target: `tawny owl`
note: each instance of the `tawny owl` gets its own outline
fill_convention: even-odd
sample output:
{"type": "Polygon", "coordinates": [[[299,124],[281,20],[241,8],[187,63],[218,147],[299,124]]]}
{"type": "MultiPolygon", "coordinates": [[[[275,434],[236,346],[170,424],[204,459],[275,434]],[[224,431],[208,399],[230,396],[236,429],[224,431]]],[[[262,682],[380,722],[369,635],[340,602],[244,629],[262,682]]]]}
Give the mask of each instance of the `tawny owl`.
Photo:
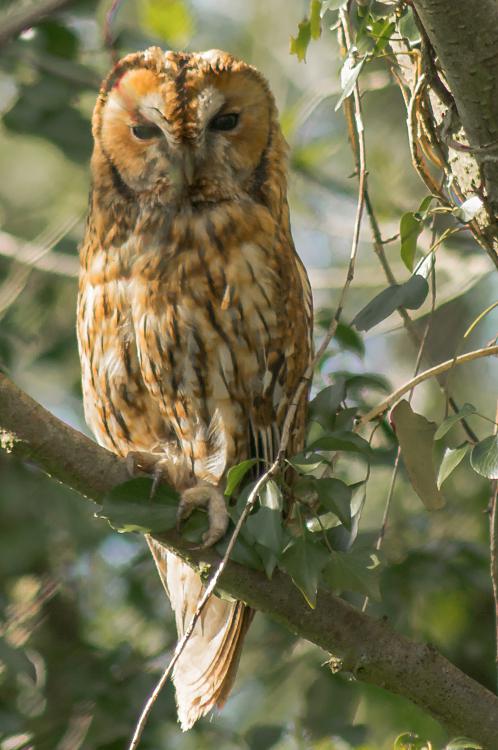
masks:
{"type": "MultiPolygon", "coordinates": [[[[252,67],[219,50],[184,55],[153,48],[122,58],[104,82],[93,115],[92,187],[87,228],[82,248],[78,314],[78,334],[86,420],[100,443],[121,456],[133,455],[139,467],[160,471],[181,492],[180,516],[186,515],[195,504],[208,507],[210,523],[205,544],[214,544],[227,530],[227,513],[223,495],[226,473],[231,466],[249,457],[261,458],[260,469],[276,455],[282,423],[298,383],[309,362],[311,349],[311,297],[306,272],[293,247],[286,194],[286,146],[278,123],[276,106],[265,78],[252,67]]],[[[179,719],[184,730],[215,706],[223,705],[233,683],[242,643],[254,613],[242,603],[212,597],[174,673],[179,719]]],[[[193,614],[203,584],[190,568],[149,538],[149,545],[173,608],[181,635],[193,614]]],[[[302,448],[305,403],[303,399],[290,445],[292,451],[302,448]]]]}

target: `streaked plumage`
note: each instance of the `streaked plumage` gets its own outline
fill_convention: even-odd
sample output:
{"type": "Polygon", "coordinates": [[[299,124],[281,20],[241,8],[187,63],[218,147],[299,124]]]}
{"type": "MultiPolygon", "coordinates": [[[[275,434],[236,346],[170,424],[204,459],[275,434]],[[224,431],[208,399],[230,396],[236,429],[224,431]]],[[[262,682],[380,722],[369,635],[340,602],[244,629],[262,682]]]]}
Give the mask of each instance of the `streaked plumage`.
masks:
{"type": "MultiPolygon", "coordinates": [[[[219,50],[196,54],[178,54],[154,48],[122,58],[102,86],[93,117],[92,188],[86,234],[81,251],[78,333],[86,419],[100,443],[121,456],[140,451],[150,468],[156,463],[181,493],[198,485],[221,497],[227,469],[251,455],[270,462],[278,447],[279,431],[294,390],[309,361],[311,349],[311,298],[307,276],[292,243],[286,195],[286,145],[279,128],[275,104],[265,79],[255,69],[219,50]]],[[[241,603],[212,598],[174,674],[180,722],[185,730],[215,705],[222,705],[232,685],[243,639],[253,613],[241,603]]],[[[187,625],[201,589],[200,579],[183,563],[149,539],[150,546],[173,607],[180,635],[187,625]]],[[[301,403],[291,448],[298,451],[302,443],[305,401],[301,403]]]]}

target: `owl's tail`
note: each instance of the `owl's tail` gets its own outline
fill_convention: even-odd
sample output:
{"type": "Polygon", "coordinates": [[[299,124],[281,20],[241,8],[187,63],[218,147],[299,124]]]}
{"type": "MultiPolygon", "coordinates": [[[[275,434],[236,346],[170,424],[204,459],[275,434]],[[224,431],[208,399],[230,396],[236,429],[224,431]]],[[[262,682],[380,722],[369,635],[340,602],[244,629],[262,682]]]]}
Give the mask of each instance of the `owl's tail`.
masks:
{"type": "MultiPolygon", "coordinates": [[[[173,672],[179,720],[183,731],[190,729],[196,721],[215,707],[221,708],[227,699],[234,681],[245,635],[255,612],[240,601],[228,601],[212,596],[208,602],[173,672]]],[[[152,539],[148,538],[149,545],[175,614],[178,636],[182,637],[194,614],[198,600],[203,591],[203,585],[199,576],[187,565],[152,539]]]]}

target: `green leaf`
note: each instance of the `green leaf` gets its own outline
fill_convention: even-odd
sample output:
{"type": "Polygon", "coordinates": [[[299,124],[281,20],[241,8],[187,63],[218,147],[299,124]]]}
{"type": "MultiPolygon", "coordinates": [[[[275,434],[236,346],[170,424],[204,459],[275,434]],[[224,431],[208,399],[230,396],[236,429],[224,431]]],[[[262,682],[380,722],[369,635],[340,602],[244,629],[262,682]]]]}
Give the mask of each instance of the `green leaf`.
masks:
{"type": "MultiPolygon", "coordinates": [[[[263,571],[265,566],[255,550],[253,545],[248,543],[240,534],[231,553],[230,559],[239,564],[253,569],[263,571]]],[[[231,536],[230,529],[225,536],[216,546],[215,548],[219,555],[223,556],[227,549],[231,536]]]]}
{"type": "Polygon", "coordinates": [[[340,344],[342,348],[355,352],[359,357],[363,357],[365,353],[365,346],[362,338],[353,327],[340,322],[337,327],[334,339],[340,344]]]}
{"type": "Polygon", "coordinates": [[[412,212],[407,212],[402,215],[400,223],[401,253],[401,257],[408,270],[412,271],[416,252],[418,238],[423,229],[423,223],[420,217],[416,214],[412,212]]]}
{"type": "Polygon", "coordinates": [[[309,19],[306,18],[298,24],[298,33],[296,37],[290,37],[290,54],[295,54],[299,61],[303,61],[306,62],[306,54],[311,38],[311,27],[309,19]]]}
{"type": "Polygon", "coordinates": [[[118,531],[122,532],[139,531],[149,533],[165,531],[175,527],[179,496],[176,491],[164,484],[158,487],[153,498],[150,498],[152,483],[150,478],[136,478],[115,487],[106,495],[102,507],[95,515],[108,520],[111,526],[118,531]]]}
{"type": "Polygon", "coordinates": [[[361,58],[359,62],[356,62],[355,58],[351,55],[346,58],[341,70],[340,77],[342,93],[334,109],[338,111],[346,99],[352,94],[366,59],[365,56],[361,58]]]}
{"type": "Polygon", "coordinates": [[[294,583],[303,595],[310,608],[315,608],[318,583],[322,571],[330,555],[325,548],[313,542],[309,534],[305,533],[286,548],[278,564],[292,579],[294,583]]]}
{"type": "Polygon", "coordinates": [[[335,383],[325,388],[319,392],[315,398],[310,401],[309,406],[309,411],[310,419],[317,421],[325,427],[330,427],[340,405],[346,397],[346,388],[344,378],[337,378],[335,383]]]}
{"type": "Polygon", "coordinates": [[[312,474],[326,463],[324,457],[316,453],[299,453],[286,461],[297,471],[302,474],[312,474]]]}
{"type": "Polygon", "coordinates": [[[321,0],[312,0],[310,10],[310,31],[312,39],[317,40],[321,35],[321,0]]]}
{"type": "Polygon", "coordinates": [[[364,388],[378,390],[388,394],[392,391],[389,381],[383,376],[379,374],[366,372],[359,374],[353,374],[343,371],[336,372],[336,377],[343,376],[346,380],[346,387],[348,391],[359,391],[364,388]]]}
{"type": "Polygon", "coordinates": [[[230,468],[227,473],[227,480],[225,492],[225,496],[229,497],[233,494],[248,471],[257,463],[257,459],[248,459],[230,468]]]}
{"type": "Polygon", "coordinates": [[[498,435],[490,435],[482,440],[473,447],[470,457],[470,463],[474,470],[479,474],[490,479],[498,479],[498,435]]]}
{"type": "Polygon", "coordinates": [[[323,478],[315,480],[315,486],[321,506],[326,510],[335,514],[347,529],[351,531],[351,508],[352,490],[346,483],[334,478],[323,478]]]}
{"type": "Polygon", "coordinates": [[[433,443],[436,426],[433,422],[428,421],[425,417],[413,411],[408,401],[402,399],[391,412],[391,420],[394,424],[404,463],[412,486],[428,510],[434,510],[442,508],[445,503],[437,484],[433,453],[433,443]]]}
{"type": "Polygon", "coordinates": [[[477,410],[475,406],[469,403],[464,403],[459,412],[448,417],[440,424],[436,431],[434,438],[437,440],[441,439],[451,428],[455,424],[461,420],[477,412],[477,410]]]}
{"type": "Polygon", "coordinates": [[[334,551],[322,574],[324,583],[332,589],[340,592],[347,591],[357,592],[380,602],[380,577],[381,565],[377,555],[367,551],[354,551],[348,552],[342,552],[334,551]]]}
{"type": "Polygon", "coordinates": [[[281,512],[267,507],[260,507],[257,512],[250,514],[246,522],[247,528],[257,542],[278,555],[282,550],[284,538],[281,512]]]}
{"type": "Polygon", "coordinates": [[[426,298],[429,290],[428,282],[424,277],[418,274],[413,274],[405,284],[393,284],[379,293],[354,317],[353,324],[358,330],[363,331],[369,330],[380,322],[388,317],[398,308],[417,309],[422,305],[426,298]]]}
{"type": "Polygon", "coordinates": [[[423,740],[416,734],[410,732],[408,733],[404,733],[397,738],[393,746],[393,750],[432,750],[432,745],[428,742],[423,740]]]}
{"type": "Polygon", "coordinates": [[[449,743],[445,746],[444,750],[484,750],[483,746],[474,740],[464,737],[457,737],[449,741],[449,743]]]}
{"type": "Polygon", "coordinates": [[[270,549],[256,542],[254,544],[254,548],[257,554],[261,560],[263,565],[264,570],[268,578],[271,579],[274,570],[277,565],[278,561],[278,555],[276,554],[270,549]]]}
{"type": "Polygon", "coordinates": [[[394,22],[387,19],[379,19],[372,24],[371,35],[375,42],[375,46],[373,50],[373,54],[376,55],[383,51],[389,42],[392,34],[396,27],[394,22]]]}
{"type": "Polygon", "coordinates": [[[320,450],[331,451],[339,451],[356,452],[364,455],[369,456],[372,451],[368,442],[353,432],[343,431],[337,431],[319,439],[310,446],[310,450],[316,451],[320,450]]]}
{"type": "Polygon", "coordinates": [[[282,513],[283,503],[282,493],[279,486],[274,482],[276,481],[269,479],[259,492],[258,496],[262,507],[265,507],[271,510],[275,510],[282,513]]]}
{"type": "Polygon", "coordinates": [[[478,195],[472,195],[463,202],[460,206],[453,209],[451,213],[464,223],[472,221],[483,207],[483,203],[481,199],[478,195]]]}
{"type": "Polygon", "coordinates": [[[440,489],[443,483],[450,475],[463,459],[471,447],[467,442],[462,446],[454,449],[446,448],[444,455],[439,468],[437,479],[437,487],[440,489]]]}

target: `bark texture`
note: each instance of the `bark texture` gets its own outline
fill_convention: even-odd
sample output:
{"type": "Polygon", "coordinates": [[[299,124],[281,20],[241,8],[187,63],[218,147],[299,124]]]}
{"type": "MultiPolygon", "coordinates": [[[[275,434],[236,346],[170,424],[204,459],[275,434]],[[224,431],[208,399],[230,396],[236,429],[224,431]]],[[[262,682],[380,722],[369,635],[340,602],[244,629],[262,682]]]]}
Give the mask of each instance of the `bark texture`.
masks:
{"type": "Polygon", "coordinates": [[[494,219],[498,219],[498,3],[494,0],[413,0],[414,7],[437,55],[455,102],[458,114],[481,170],[488,197],[489,208],[494,219]]]}

